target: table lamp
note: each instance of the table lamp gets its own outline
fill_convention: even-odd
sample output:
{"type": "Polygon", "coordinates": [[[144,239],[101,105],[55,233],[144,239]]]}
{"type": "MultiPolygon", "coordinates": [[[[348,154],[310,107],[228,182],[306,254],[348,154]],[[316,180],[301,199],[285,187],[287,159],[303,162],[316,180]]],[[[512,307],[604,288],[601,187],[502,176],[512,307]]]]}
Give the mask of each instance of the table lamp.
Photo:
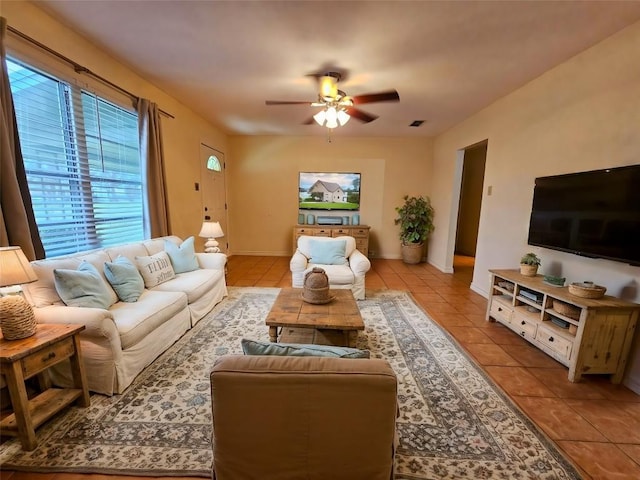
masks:
{"type": "MultiPolygon", "coordinates": [[[[32,308],[20,293],[0,297],[0,328],[5,340],[15,340],[29,337],[36,333],[36,322],[34,313],[32,308]]],[[[29,262],[20,247],[13,246],[0,247],[0,288],[34,282],[38,279],[29,262]]]]}
{"type": "Polygon", "coordinates": [[[222,229],[219,222],[212,222],[204,221],[200,232],[198,236],[200,237],[207,238],[205,245],[205,253],[217,253],[221,251],[218,247],[219,243],[214,239],[219,238],[224,236],[222,229]]]}

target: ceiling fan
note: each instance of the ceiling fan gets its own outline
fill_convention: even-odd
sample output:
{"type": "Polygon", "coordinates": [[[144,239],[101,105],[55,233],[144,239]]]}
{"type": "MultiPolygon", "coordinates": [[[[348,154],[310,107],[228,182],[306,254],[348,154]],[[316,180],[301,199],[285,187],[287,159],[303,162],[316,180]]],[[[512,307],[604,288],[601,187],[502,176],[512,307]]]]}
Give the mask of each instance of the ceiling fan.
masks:
{"type": "Polygon", "coordinates": [[[317,100],[313,102],[305,101],[279,101],[267,100],[265,105],[291,105],[306,104],[312,107],[321,107],[320,111],[303,123],[311,124],[315,121],[322,126],[329,128],[334,128],[344,125],[352,116],[365,124],[374,121],[379,116],[370,114],[356,108],[355,105],[379,102],[399,102],[399,93],[395,90],[353,96],[349,96],[343,91],[338,89],[338,83],[342,77],[341,73],[330,71],[320,75],[314,74],[319,79],[319,91],[317,100]]]}

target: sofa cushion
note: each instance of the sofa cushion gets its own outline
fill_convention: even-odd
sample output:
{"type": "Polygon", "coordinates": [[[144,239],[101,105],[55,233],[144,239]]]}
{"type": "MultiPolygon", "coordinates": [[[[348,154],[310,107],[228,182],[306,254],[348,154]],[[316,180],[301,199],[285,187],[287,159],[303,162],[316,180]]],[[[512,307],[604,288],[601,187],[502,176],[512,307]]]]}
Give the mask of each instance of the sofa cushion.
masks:
{"type": "Polygon", "coordinates": [[[161,251],[165,251],[165,242],[170,241],[178,245],[182,244],[182,239],[179,237],[171,235],[173,236],[168,236],[145,240],[142,245],[147,249],[149,255],[153,255],[161,251]]]}
{"type": "Polygon", "coordinates": [[[223,270],[199,269],[190,272],[179,274],[172,279],[154,287],[154,291],[166,291],[183,292],[187,294],[189,304],[193,303],[203,296],[207,292],[214,288],[224,274],[223,270]]]}
{"type": "Polygon", "coordinates": [[[138,269],[144,280],[145,288],[152,288],[175,277],[175,273],[172,266],[170,259],[165,251],[161,251],[151,256],[136,256],[135,261],[138,269]]]}
{"type": "Polygon", "coordinates": [[[164,247],[171,261],[174,270],[176,274],[183,273],[195,270],[199,268],[199,264],[195,255],[194,241],[194,237],[192,236],[183,241],[181,245],[177,245],[168,239],[164,241],[164,247]]]}
{"type": "Polygon", "coordinates": [[[77,258],[62,258],[56,259],[37,260],[30,263],[38,279],[37,281],[32,283],[23,285],[22,288],[29,303],[36,307],[43,307],[51,305],[64,305],[59,295],[56,290],[53,272],[56,269],[77,269],[82,261],[77,258]]]}
{"type": "Polygon", "coordinates": [[[241,339],[241,345],[245,355],[264,355],[287,356],[308,356],[323,357],[346,358],[370,358],[370,352],[366,350],[361,350],[353,348],[345,347],[323,345],[283,343],[264,342],[247,339],[241,339]]]}
{"type": "Polygon", "coordinates": [[[318,265],[310,263],[306,271],[310,271],[314,267],[321,267],[327,275],[330,285],[349,285],[354,283],[355,277],[353,270],[347,265],[318,265]]]}
{"type": "Polygon", "coordinates": [[[309,260],[312,263],[326,265],[345,265],[348,263],[345,256],[346,244],[346,239],[336,239],[332,241],[323,241],[316,239],[311,239],[309,243],[309,251],[311,256],[309,260]]]}
{"type": "Polygon", "coordinates": [[[111,247],[106,248],[105,251],[109,256],[109,261],[114,261],[117,257],[122,256],[128,258],[131,262],[135,264],[135,260],[136,256],[146,256],[150,255],[150,254],[142,243],[138,242],[136,243],[132,243],[111,247]]]}
{"type": "Polygon", "coordinates": [[[99,272],[94,265],[83,260],[77,270],[65,269],[53,269],[54,281],[56,290],[65,304],[69,306],[108,309],[113,303],[112,296],[109,292],[110,288],[103,279],[99,272]]]}
{"type": "Polygon", "coordinates": [[[119,302],[112,306],[110,310],[119,333],[122,349],[126,350],[135,345],[160,326],[186,308],[187,304],[186,294],[179,292],[161,292],[145,290],[137,302],[131,303],[119,302]]]}
{"type": "Polygon", "coordinates": [[[104,272],[107,279],[115,291],[121,301],[128,302],[136,302],[144,290],[144,282],[136,266],[126,257],[119,256],[112,262],[105,262],[104,267],[104,272]]]}

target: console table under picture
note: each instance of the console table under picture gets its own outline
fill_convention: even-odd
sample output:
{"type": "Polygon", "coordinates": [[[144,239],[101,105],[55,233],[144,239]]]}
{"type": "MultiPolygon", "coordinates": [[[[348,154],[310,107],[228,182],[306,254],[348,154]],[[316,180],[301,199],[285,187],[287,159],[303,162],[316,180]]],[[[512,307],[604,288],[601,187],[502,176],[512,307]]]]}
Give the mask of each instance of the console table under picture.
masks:
{"type": "Polygon", "coordinates": [[[301,235],[330,237],[349,236],[354,237],[356,241],[356,248],[367,257],[369,256],[369,235],[370,227],[365,225],[349,226],[312,225],[302,225],[298,224],[293,229],[293,253],[295,253],[297,246],[297,240],[301,235]]]}

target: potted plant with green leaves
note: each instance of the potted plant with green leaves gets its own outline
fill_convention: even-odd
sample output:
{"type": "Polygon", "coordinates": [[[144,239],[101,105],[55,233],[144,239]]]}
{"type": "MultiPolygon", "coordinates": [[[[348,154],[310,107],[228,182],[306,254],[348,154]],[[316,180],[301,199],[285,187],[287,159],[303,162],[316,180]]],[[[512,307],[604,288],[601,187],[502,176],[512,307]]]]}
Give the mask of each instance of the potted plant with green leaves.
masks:
{"type": "Polygon", "coordinates": [[[533,252],[529,252],[522,257],[520,261],[520,271],[522,275],[527,276],[536,276],[538,268],[541,264],[540,258],[533,252]]]}
{"type": "Polygon", "coordinates": [[[422,259],[423,247],[425,242],[434,229],[433,219],[434,215],[434,210],[428,197],[419,196],[419,197],[404,195],[404,205],[395,208],[398,216],[395,220],[395,224],[400,226],[400,232],[399,234],[402,246],[402,258],[405,263],[414,264],[419,263],[422,259]]]}

